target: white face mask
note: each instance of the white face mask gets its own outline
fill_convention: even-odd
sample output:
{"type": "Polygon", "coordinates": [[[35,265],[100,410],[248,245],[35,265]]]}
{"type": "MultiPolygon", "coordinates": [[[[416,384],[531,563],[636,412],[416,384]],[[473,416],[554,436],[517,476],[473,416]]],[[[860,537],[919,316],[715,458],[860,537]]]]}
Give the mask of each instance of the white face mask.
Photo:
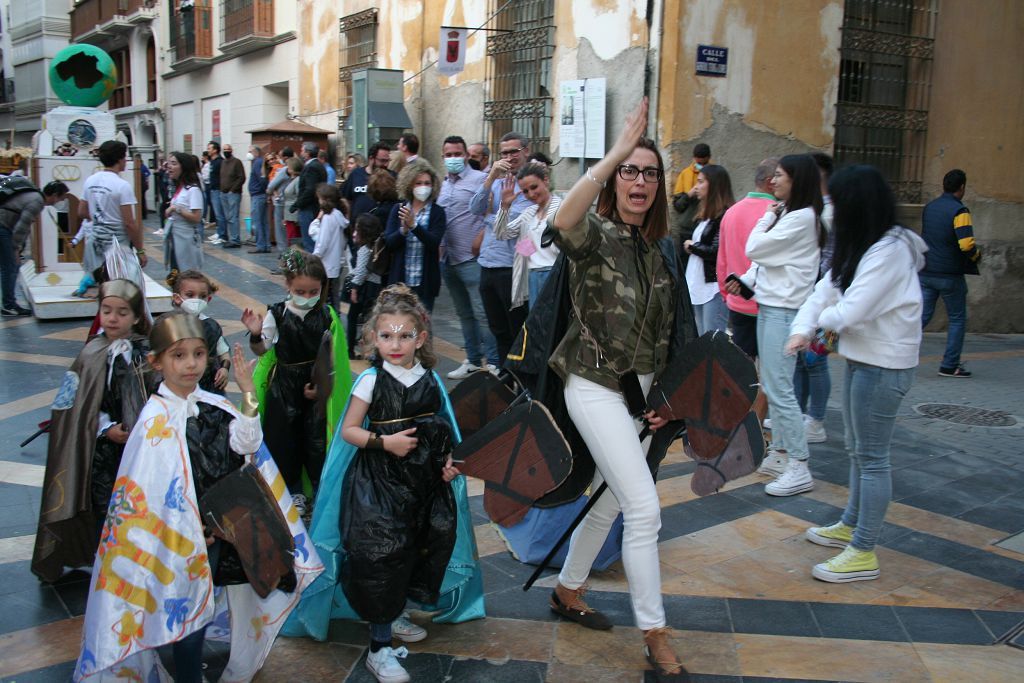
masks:
{"type": "Polygon", "coordinates": [[[295,307],[301,310],[309,310],[316,306],[320,299],[319,295],[309,298],[291,295],[291,301],[295,307]]]}
{"type": "Polygon", "coordinates": [[[207,300],[196,298],[182,300],[181,309],[187,312],[197,316],[201,314],[204,311],[208,304],[207,300]]]}
{"type": "Polygon", "coordinates": [[[432,186],[417,186],[413,188],[413,196],[418,200],[422,202],[427,200],[430,196],[432,192],[432,186]]]}
{"type": "Polygon", "coordinates": [[[255,157],[254,157],[253,153],[250,152],[246,154],[246,156],[247,160],[251,161],[254,160],[255,157]]]}

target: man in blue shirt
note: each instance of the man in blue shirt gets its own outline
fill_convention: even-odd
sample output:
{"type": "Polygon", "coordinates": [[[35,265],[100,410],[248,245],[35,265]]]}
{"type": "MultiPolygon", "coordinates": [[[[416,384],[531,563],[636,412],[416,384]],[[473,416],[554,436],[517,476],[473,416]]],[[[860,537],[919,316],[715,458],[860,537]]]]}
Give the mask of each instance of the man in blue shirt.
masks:
{"type": "Polygon", "coordinates": [[[320,150],[318,154],[318,159],[325,168],[327,175],[327,183],[335,186],[337,175],[332,163],[329,163],[328,154],[327,150],[320,150]]]}
{"type": "Polygon", "coordinates": [[[928,247],[925,257],[926,263],[919,275],[923,299],[922,325],[927,326],[933,315],[937,298],[941,295],[948,314],[948,325],[946,349],[938,374],[945,377],[968,378],[972,374],[962,366],[960,359],[966,328],[966,304],[967,286],[964,274],[977,274],[981,254],[975,242],[970,212],[962,202],[966,186],[966,174],[961,169],[952,169],[943,178],[943,194],[925,206],[922,219],[922,236],[928,247]]]}
{"type": "Polygon", "coordinates": [[[444,140],[442,149],[447,173],[442,185],[437,203],[445,209],[447,220],[441,263],[442,278],[448,287],[462,328],[466,359],[459,368],[447,374],[450,379],[463,379],[478,369],[496,367],[500,360],[494,337],[485,329],[481,328],[486,319],[479,288],[481,268],[477,260],[484,222],[471,208],[471,202],[478,193],[487,176],[467,165],[467,150],[465,140],[458,136],[450,136],[444,140]]]}
{"type": "Polygon", "coordinates": [[[494,235],[494,222],[501,201],[501,181],[510,177],[515,185],[515,197],[509,209],[509,222],[533,204],[521,192],[514,178],[529,156],[529,145],[525,137],[515,131],[504,135],[499,142],[500,160],[494,163],[471,203],[472,213],[485,217],[484,233],[479,257],[480,273],[480,293],[490,330],[495,337],[499,358],[503,361],[526,319],[528,306],[522,305],[512,309],[512,278],[516,239],[499,240],[494,235]]]}
{"type": "Polygon", "coordinates": [[[253,254],[270,253],[270,236],[267,215],[266,195],[268,184],[268,180],[264,171],[265,161],[261,147],[254,145],[249,148],[250,171],[248,185],[251,203],[250,212],[252,228],[255,240],[255,248],[247,252],[253,254]]]}

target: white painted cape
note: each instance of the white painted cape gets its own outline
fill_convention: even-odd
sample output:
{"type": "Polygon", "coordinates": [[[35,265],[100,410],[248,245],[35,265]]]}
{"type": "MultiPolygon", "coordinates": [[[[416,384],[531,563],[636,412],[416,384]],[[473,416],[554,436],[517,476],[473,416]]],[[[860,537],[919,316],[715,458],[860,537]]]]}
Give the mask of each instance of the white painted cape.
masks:
{"type": "MultiPolygon", "coordinates": [[[[104,681],[108,680],[169,681],[155,648],[181,639],[208,624],[207,639],[231,639],[231,655],[221,681],[249,681],[262,666],[283,623],[298,602],[302,591],[324,570],[271,455],[263,445],[250,458],[274,492],[294,538],[297,586],[293,594],[276,590],[263,600],[246,584],[214,589],[208,561],[185,436],[189,402],[174,396],[161,385],[160,392],[149,399],[131,433],[120,466],[94,566],[85,618],[82,649],[74,675],[74,680],[104,681]]],[[[219,407],[239,419],[239,412],[226,398],[197,389],[189,398],[219,407]]]]}

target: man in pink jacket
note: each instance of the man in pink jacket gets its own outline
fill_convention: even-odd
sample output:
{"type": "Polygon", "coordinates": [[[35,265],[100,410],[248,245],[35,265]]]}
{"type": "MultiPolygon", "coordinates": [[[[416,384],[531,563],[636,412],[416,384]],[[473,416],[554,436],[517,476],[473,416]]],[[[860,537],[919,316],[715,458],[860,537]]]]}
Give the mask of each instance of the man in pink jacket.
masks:
{"type": "Polygon", "coordinates": [[[778,158],[767,158],[759,164],[755,173],[755,190],[727,210],[721,220],[717,261],[717,274],[718,284],[729,310],[729,322],[733,335],[733,341],[752,358],[757,357],[757,305],[754,299],[747,300],[738,295],[730,294],[725,291],[725,279],[730,273],[740,275],[748,271],[751,264],[745,253],[746,244],[749,236],[756,224],[776,200],[771,191],[771,180],[778,162],[778,158]]]}

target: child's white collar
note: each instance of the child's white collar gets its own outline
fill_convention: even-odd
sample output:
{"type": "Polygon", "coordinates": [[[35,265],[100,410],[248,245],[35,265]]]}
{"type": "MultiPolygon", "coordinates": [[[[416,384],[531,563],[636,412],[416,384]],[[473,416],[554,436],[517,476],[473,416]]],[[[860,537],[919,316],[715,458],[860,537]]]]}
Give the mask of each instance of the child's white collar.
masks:
{"type": "Polygon", "coordinates": [[[400,381],[405,377],[411,376],[417,378],[421,377],[426,373],[426,369],[418,361],[412,368],[408,369],[385,360],[382,363],[383,369],[387,371],[391,376],[400,381]]]}

